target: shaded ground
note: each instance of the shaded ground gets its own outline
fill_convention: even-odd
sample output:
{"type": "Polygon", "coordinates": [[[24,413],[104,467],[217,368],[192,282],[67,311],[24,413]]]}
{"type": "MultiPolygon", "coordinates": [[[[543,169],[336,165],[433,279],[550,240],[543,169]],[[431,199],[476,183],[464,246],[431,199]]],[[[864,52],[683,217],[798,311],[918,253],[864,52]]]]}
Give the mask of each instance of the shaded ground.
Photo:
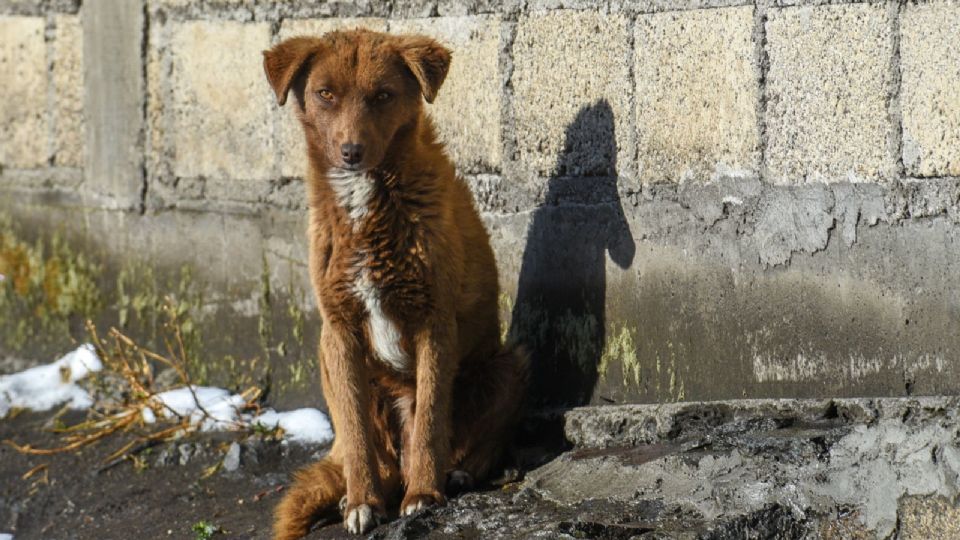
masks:
{"type": "MultiPolygon", "coordinates": [[[[457,538],[739,539],[744,538],[955,538],[960,536],[960,514],[953,502],[960,491],[960,401],[952,397],[874,400],[759,401],[577,409],[552,417],[573,448],[528,471],[522,481],[458,497],[445,506],[379,526],[369,537],[378,539],[457,538]]],[[[269,538],[270,515],[290,472],[324,450],[219,433],[159,446],[142,453],[139,467],[128,461],[103,469],[102,458],[122,441],[108,441],[80,453],[45,457],[21,455],[9,446],[0,447],[0,532],[12,532],[16,538],[110,539],[197,538],[192,526],[204,520],[221,528],[212,538],[269,538]],[[236,441],[240,461],[223,458],[236,441]],[[43,463],[47,466],[26,479],[23,475],[43,463]],[[202,475],[218,463],[223,466],[207,478],[202,475]]],[[[0,422],[0,437],[45,448],[57,440],[43,429],[52,414],[23,414],[0,422]]],[[[313,530],[310,539],[347,537],[338,523],[313,530]]]]}
{"type": "MultiPolygon", "coordinates": [[[[0,448],[0,531],[13,533],[18,540],[24,538],[193,538],[191,527],[202,519],[220,526],[233,538],[268,538],[269,511],[279,496],[274,491],[282,486],[290,469],[310,459],[308,450],[297,446],[256,442],[244,446],[244,466],[233,474],[221,470],[205,480],[201,478],[207,468],[220,463],[231,440],[230,436],[217,434],[156,447],[141,454],[145,466],[139,468],[127,461],[102,471],[103,459],[120,441],[96,445],[79,453],[50,456],[26,456],[5,445],[0,448]],[[47,468],[24,480],[22,474],[41,464],[46,464],[47,468]]],[[[35,447],[48,447],[58,445],[56,437],[42,430],[50,414],[23,414],[12,420],[0,421],[0,439],[14,439],[20,443],[28,442],[35,447]]]]}

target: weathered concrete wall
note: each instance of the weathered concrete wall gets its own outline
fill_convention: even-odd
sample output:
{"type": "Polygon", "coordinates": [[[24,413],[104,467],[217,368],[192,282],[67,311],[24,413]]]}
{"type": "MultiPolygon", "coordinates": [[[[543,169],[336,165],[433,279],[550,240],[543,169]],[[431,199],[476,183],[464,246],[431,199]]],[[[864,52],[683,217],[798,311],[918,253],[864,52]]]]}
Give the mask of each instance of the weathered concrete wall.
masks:
{"type": "MultiPolygon", "coordinates": [[[[0,0],[0,64],[9,75],[0,89],[0,205],[26,242],[58,232],[87,247],[103,264],[103,297],[109,299],[123,270],[141,264],[173,277],[187,267],[204,295],[193,306],[210,356],[266,357],[282,379],[310,364],[316,321],[305,270],[303,147],[290,112],[277,108],[261,73],[259,52],[284,37],[348,26],[431,34],[455,49],[455,64],[437,103],[429,107],[459,168],[470,182],[495,244],[501,271],[505,333],[535,349],[538,402],[658,401],[750,397],[931,394],[960,392],[960,186],[960,41],[955,39],[960,3],[744,0],[624,2],[459,2],[425,0],[343,3],[166,0],[78,5],[77,1],[0,0]],[[307,337],[271,314],[292,309],[311,332],[307,337]]],[[[5,339],[8,354],[30,355],[32,339],[5,339]]],[[[98,306],[105,321],[120,310],[117,299],[98,306]]]]}

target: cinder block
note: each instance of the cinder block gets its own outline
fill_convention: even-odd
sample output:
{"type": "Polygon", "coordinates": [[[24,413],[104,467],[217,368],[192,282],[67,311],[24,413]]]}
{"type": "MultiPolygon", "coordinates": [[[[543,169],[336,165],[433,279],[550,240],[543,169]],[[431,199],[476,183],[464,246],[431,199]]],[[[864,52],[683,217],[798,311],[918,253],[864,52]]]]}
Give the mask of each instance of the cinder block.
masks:
{"type": "Polygon", "coordinates": [[[919,176],[960,176],[960,4],[938,3],[909,4],[905,7],[901,20],[901,100],[903,127],[903,160],[909,174],[919,176]]]}
{"type": "Polygon", "coordinates": [[[780,184],[798,184],[807,182],[876,181],[894,176],[894,161],[888,146],[893,131],[887,108],[893,47],[891,31],[884,3],[851,4],[771,9],[766,26],[767,45],[770,66],[767,78],[767,102],[766,115],[768,142],[765,165],[771,181],[780,184]]]}
{"type": "Polygon", "coordinates": [[[169,135],[173,142],[175,175],[181,177],[214,177],[250,180],[264,180],[272,177],[275,160],[275,148],[271,129],[274,97],[264,79],[261,52],[270,45],[270,24],[259,23],[191,21],[178,24],[172,32],[170,47],[172,58],[172,106],[167,112],[174,115],[172,131],[169,135]]]}
{"type": "Polygon", "coordinates": [[[47,79],[46,48],[44,38],[44,19],[39,17],[0,17],[0,71],[3,75],[3,81],[0,85],[0,165],[19,168],[35,168],[45,165],[49,154],[47,131],[47,79]]]}
{"type": "Polygon", "coordinates": [[[608,176],[615,170],[628,173],[634,169],[635,137],[630,120],[631,89],[630,68],[632,61],[629,20],[621,14],[604,14],[593,11],[558,10],[522,16],[517,24],[513,49],[514,69],[512,75],[514,125],[517,148],[512,157],[518,169],[541,175],[608,176]]]}
{"type": "MultiPolygon", "coordinates": [[[[277,140],[281,175],[285,177],[303,177],[306,172],[306,146],[300,124],[296,117],[293,102],[289,100],[285,106],[286,112],[276,114],[281,117],[277,122],[277,140]]],[[[324,18],[322,19],[289,19],[284,21],[280,29],[277,41],[299,36],[319,36],[335,30],[359,28],[365,28],[376,31],[387,31],[386,19],[378,18],[324,18]]],[[[264,78],[262,84],[268,88],[267,82],[264,78]]]]}
{"type": "Polygon", "coordinates": [[[83,99],[83,55],[82,26],[78,16],[68,15],[56,15],[55,20],[55,38],[52,45],[53,66],[52,75],[55,95],[54,122],[54,161],[56,165],[70,167],[83,167],[85,141],[83,99]]]}
{"type": "Polygon", "coordinates": [[[322,18],[320,19],[288,19],[284,20],[279,32],[278,41],[297,36],[321,36],[326,33],[338,30],[361,28],[382,32],[387,31],[388,26],[386,20],[381,18],[322,18]]]}
{"type": "Polygon", "coordinates": [[[640,16],[637,22],[635,40],[636,115],[639,177],[646,183],[688,180],[709,180],[713,173],[734,171],[754,175],[759,168],[759,126],[757,116],[759,97],[759,74],[755,64],[755,46],[752,38],[753,22],[753,6],[662,13],[640,16]]]}
{"type": "Polygon", "coordinates": [[[502,144],[501,133],[501,84],[499,72],[500,16],[479,16],[475,17],[452,17],[391,21],[390,33],[412,33],[429,35],[453,50],[453,61],[447,77],[435,102],[426,106],[453,160],[462,172],[488,172],[499,170],[502,144]]]}

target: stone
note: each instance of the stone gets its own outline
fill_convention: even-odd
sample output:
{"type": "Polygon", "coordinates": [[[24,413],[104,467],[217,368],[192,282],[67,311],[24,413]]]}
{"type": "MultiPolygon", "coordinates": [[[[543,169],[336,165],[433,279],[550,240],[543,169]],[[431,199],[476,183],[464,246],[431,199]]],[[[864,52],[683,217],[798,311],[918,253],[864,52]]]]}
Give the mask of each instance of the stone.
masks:
{"type": "Polygon", "coordinates": [[[757,115],[760,89],[752,34],[754,23],[752,5],[742,7],[660,13],[640,16],[637,21],[635,39],[636,114],[639,176],[646,183],[683,181],[688,179],[709,180],[714,174],[736,172],[755,175],[759,166],[759,125],[757,115]]]}
{"type": "Polygon", "coordinates": [[[227,452],[226,452],[222,461],[222,467],[227,472],[234,472],[240,467],[241,447],[237,442],[232,442],[228,448],[227,452]]]}
{"type": "Polygon", "coordinates": [[[55,37],[53,43],[53,60],[52,75],[55,98],[54,109],[54,163],[59,166],[80,167],[84,165],[85,134],[83,100],[83,38],[81,22],[78,16],[70,15],[56,15],[54,19],[55,23],[55,37]]]}
{"type": "Polygon", "coordinates": [[[390,21],[390,33],[417,33],[433,37],[453,51],[453,59],[449,73],[434,103],[425,107],[436,125],[449,153],[460,171],[475,173],[499,171],[501,159],[501,103],[502,89],[499,66],[500,38],[500,16],[477,16],[473,17],[452,17],[390,21]]]}
{"type": "Polygon", "coordinates": [[[513,108],[516,150],[511,157],[520,171],[528,171],[541,176],[609,176],[615,172],[627,173],[633,169],[635,138],[630,118],[631,88],[630,68],[632,62],[630,20],[622,14],[605,14],[592,11],[557,10],[521,16],[517,24],[513,51],[513,71],[510,83],[514,92],[513,108]]]}
{"type": "Polygon", "coordinates": [[[945,3],[906,4],[901,20],[901,100],[903,131],[903,161],[908,173],[917,176],[960,176],[960,45],[957,38],[957,30],[960,26],[960,5],[945,3]]]}
{"type": "Polygon", "coordinates": [[[270,25],[266,23],[249,23],[210,21],[190,21],[178,24],[172,33],[170,46],[174,84],[170,114],[174,115],[172,137],[174,154],[173,171],[176,177],[213,177],[252,181],[269,179],[274,175],[275,143],[270,135],[274,110],[274,97],[263,75],[261,53],[270,44],[270,25]]]}
{"type": "Polygon", "coordinates": [[[0,85],[0,166],[16,168],[36,168],[44,166],[48,160],[47,115],[47,77],[44,34],[44,19],[40,17],[12,17],[2,16],[0,20],[0,72],[4,73],[4,83],[0,85]]]}
{"type": "Polygon", "coordinates": [[[889,148],[893,133],[888,111],[888,98],[891,81],[890,67],[893,53],[893,41],[885,5],[881,3],[854,4],[793,7],[770,10],[766,28],[769,69],[767,76],[766,111],[768,143],[765,163],[768,180],[777,184],[797,184],[809,182],[878,182],[894,176],[894,161],[889,148]]]}
{"type": "Polygon", "coordinates": [[[899,510],[900,526],[898,538],[906,540],[923,540],[935,538],[960,538],[960,509],[943,497],[914,497],[904,497],[900,502],[899,510]]]}

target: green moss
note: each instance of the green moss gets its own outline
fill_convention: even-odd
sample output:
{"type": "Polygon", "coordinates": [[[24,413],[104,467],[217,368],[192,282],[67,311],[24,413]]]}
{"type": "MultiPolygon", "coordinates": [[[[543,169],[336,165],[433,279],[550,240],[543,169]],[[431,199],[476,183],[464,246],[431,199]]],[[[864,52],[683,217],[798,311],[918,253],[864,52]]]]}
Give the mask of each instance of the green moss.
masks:
{"type": "Polygon", "coordinates": [[[151,266],[141,261],[126,263],[117,273],[114,308],[118,325],[123,331],[135,334],[152,347],[162,349],[173,349],[166,352],[184,356],[191,375],[195,382],[202,384],[207,382],[209,375],[208,362],[203,361],[203,335],[198,321],[203,307],[203,295],[193,279],[190,268],[185,266],[172,276],[160,280],[151,266]],[[174,336],[179,334],[183,351],[180,342],[158,342],[159,336],[174,336]],[[172,326],[163,332],[163,325],[172,326]]]}
{"type": "Polygon", "coordinates": [[[265,358],[269,361],[271,354],[271,344],[273,335],[272,322],[270,315],[272,310],[272,296],[270,280],[270,273],[269,264],[265,254],[262,255],[262,267],[260,279],[260,295],[258,301],[259,312],[258,319],[258,334],[262,351],[265,358]]]}
{"type": "Polygon", "coordinates": [[[559,356],[565,353],[569,355],[580,369],[581,372],[586,373],[593,369],[598,355],[598,344],[594,338],[597,334],[598,321],[592,314],[580,315],[567,311],[560,315],[553,323],[559,331],[558,335],[559,339],[555,342],[555,353],[559,356]]]}
{"type": "Polygon", "coordinates": [[[303,347],[304,343],[304,324],[305,326],[304,314],[300,306],[303,302],[303,295],[301,294],[299,299],[293,299],[287,303],[287,314],[290,318],[291,322],[291,334],[298,346],[303,347]]]}
{"type": "Polygon", "coordinates": [[[314,328],[307,329],[308,319],[301,306],[306,302],[306,293],[296,285],[292,270],[288,285],[277,285],[266,254],[262,258],[262,265],[257,296],[258,312],[256,320],[257,336],[261,360],[260,371],[275,391],[286,395],[312,393],[318,380],[315,337],[312,333],[314,328]]]}
{"type": "Polygon", "coordinates": [[[103,268],[83,253],[75,252],[59,235],[34,241],[23,240],[9,220],[0,218],[0,273],[5,277],[0,283],[0,334],[4,347],[17,351],[33,341],[49,342],[69,339],[71,327],[76,326],[99,311],[104,301],[97,280],[103,268]]]}
{"type": "Polygon", "coordinates": [[[316,341],[318,329],[316,314],[303,312],[307,292],[296,285],[300,269],[291,265],[290,286],[278,285],[265,255],[260,280],[246,290],[234,288],[243,283],[240,279],[228,290],[197,279],[189,266],[166,268],[159,261],[137,258],[126,252],[119,258],[107,250],[77,246],[98,245],[99,239],[44,230],[29,234],[13,225],[14,221],[0,214],[0,273],[5,276],[0,282],[0,353],[38,360],[54,358],[89,338],[84,323],[92,319],[102,337],[115,326],[142,346],[165,355],[184,355],[193,382],[244,390],[255,384],[269,392],[272,399],[302,403],[315,398],[317,384],[316,341]],[[232,309],[236,298],[246,298],[254,295],[259,313],[251,314],[246,308],[232,309]]]}
{"type": "Polygon", "coordinates": [[[633,334],[624,324],[611,329],[605,344],[598,370],[601,378],[609,381],[609,369],[611,365],[620,364],[622,380],[625,385],[631,385],[641,386],[641,364],[637,356],[637,352],[633,334]]]}

